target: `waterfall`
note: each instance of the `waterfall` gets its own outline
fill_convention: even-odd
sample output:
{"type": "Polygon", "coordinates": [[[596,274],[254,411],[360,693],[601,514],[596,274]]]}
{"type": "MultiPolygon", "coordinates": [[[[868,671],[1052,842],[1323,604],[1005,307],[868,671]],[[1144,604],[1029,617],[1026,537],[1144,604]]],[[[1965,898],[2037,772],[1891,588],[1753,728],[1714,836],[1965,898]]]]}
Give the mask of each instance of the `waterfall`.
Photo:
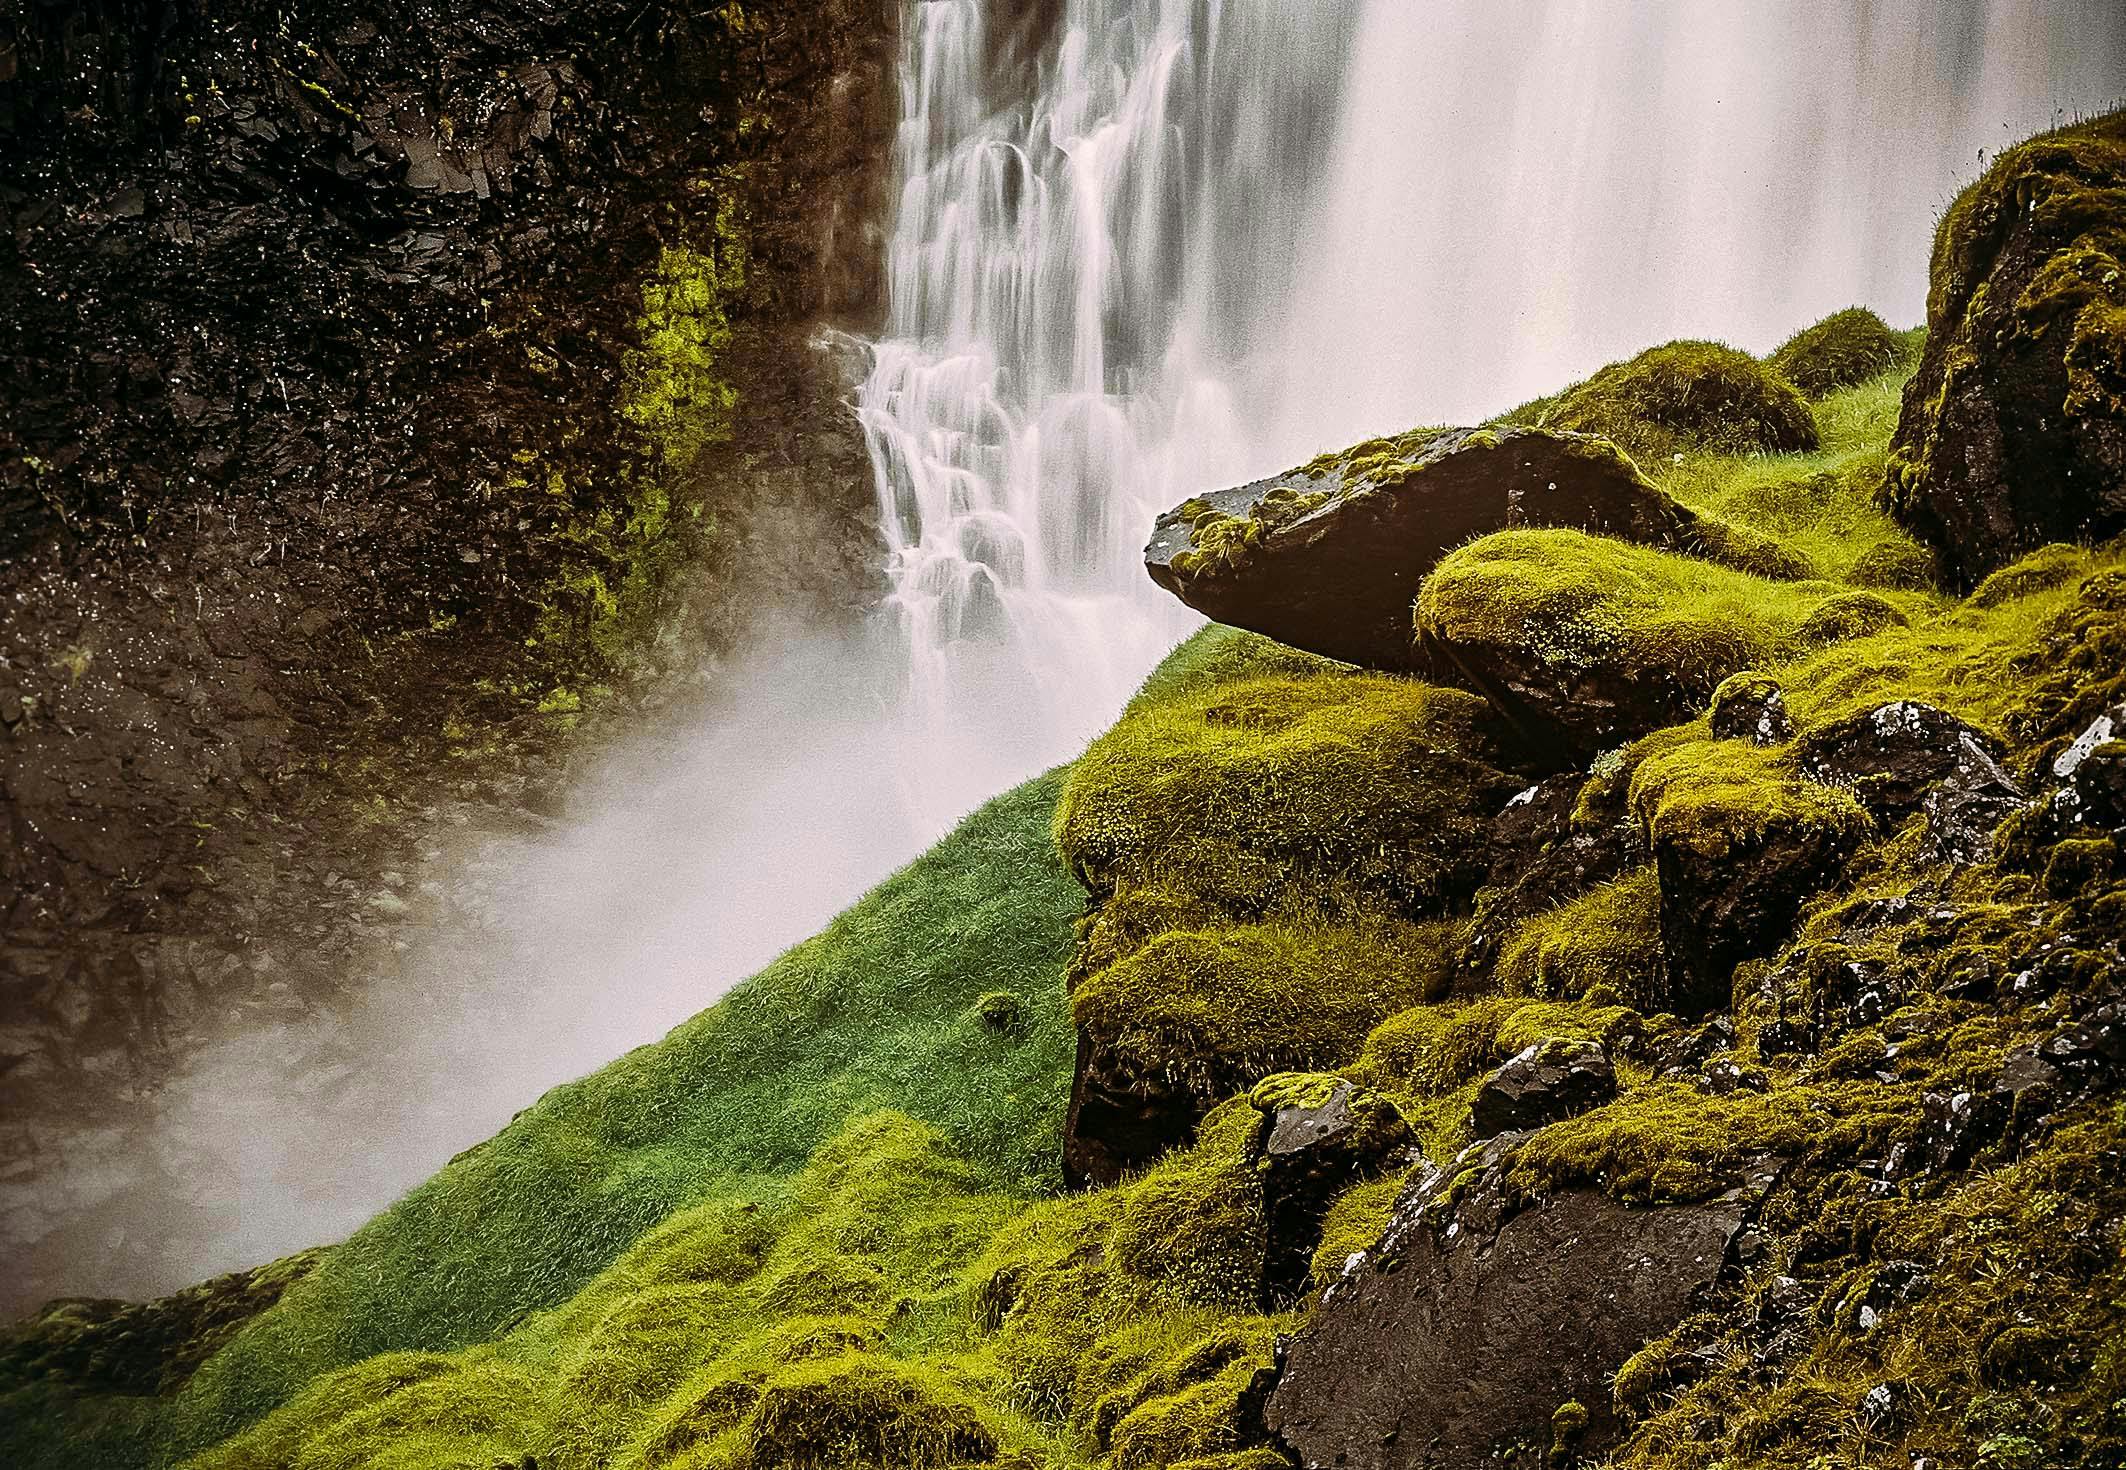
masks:
{"type": "Polygon", "coordinates": [[[1204,0],[911,0],[904,29],[898,208],[889,250],[890,322],[860,399],[892,562],[881,631],[896,678],[905,797],[936,824],[1083,744],[1192,620],[1145,579],[1137,559],[1153,513],[1198,490],[1245,479],[1375,432],[1491,414],[1668,337],[1711,335],[1760,352],[1831,309],[1867,303],[1901,326],[1921,320],[1932,221],[1994,148],[2116,100],[2126,71],[2126,9],[2109,0],[1795,0],[1775,6],[1710,5],[1698,0],[1204,0]],[[1007,53],[1033,33],[1031,58],[1007,53]]]}

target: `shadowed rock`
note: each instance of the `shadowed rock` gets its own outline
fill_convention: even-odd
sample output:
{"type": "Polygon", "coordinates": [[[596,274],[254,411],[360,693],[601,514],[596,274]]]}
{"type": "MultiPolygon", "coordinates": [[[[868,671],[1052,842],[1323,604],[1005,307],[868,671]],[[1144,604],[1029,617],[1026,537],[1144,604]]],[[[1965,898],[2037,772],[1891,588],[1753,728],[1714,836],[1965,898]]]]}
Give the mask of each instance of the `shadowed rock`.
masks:
{"type": "Polygon", "coordinates": [[[1738,1198],[1687,1207],[1631,1209],[1596,1191],[1572,1189],[1522,1207],[1505,1181],[1507,1144],[1485,1151],[1490,1167],[1458,1197],[1439,1173],[1404,1194],[1378,1244],[1326,1290],[1319,1310],[1288,1346],[1282,1376],[1266,1410],[1269,1426],[1303,1463],[1355,1470],[1468,1470],[1542,1466],[1553,1444],[1553,1411],[1574,1402],[1586,1409],[1569,1427],[1575,1451],[1595,1454],[1615,1436],[1607,1379],[1633,1352],[1680,1321],[1698,1292],[1716,1279],[1748,1211],[1738,1198]]]}
{"type": "Polygon", "coordinates": [[[1937,236],[1928,306],[1928,337],[1919,368],[1905,389],[1885,486],[1892,510],[1905,527],[1935,547],[1950,582],[1967,590],[1987,573],[2048,542],[2099,539],[2126,527],[2126,268],[2116,236],[2122,186],[2126,188],[2126,111],[2032,140],[2007,152],[1950,207],[1937,236]]]}
{"type": "Polygon", "coordinates": [[[1293,1298],[1304,1288],[1326,1215],[1334,1200],[1354,1182],[1379,1174],[1415,1142],[1413,1132],[1390,1100],[1335,1075],[1286,1073],[1265,1079],[1251,1091],[1252,1104],[1265,1115],[1266,1126],[1257,1147],[1257,1170],[1263,1182],[1268,1223],[1264,1293],[1270,1305],[1293,1298]]]}
{"type": "Polygon", "coordinates": [[[1207,616],[1327,656],[1382,669],[1405,670],[1415,666],[1410,606],[1425,575],[1448,550],[1477,536],[1515,527],[1571,527],[1668,548],[1702,550],[1726,533],[1666,496],[1608,441],[1588,435],[1514,428],[1429,431],[1366,444],[1284,474],[1185,502],[1159,517],[1145,553],[1147,571],[1162,587],[1207,616]]]}
{"type": "Polygon", "coordinates": [[[1617,1090],[1615,1072],[1605,1049],[1595,1041],[1551,1040],[1533,1044],[1501,1066],[1483,1083],[1472,1104],[1472,1125],[1478,1138],[1529,1129],[1597,1107],[1615,1097],[1617,1090]]]}

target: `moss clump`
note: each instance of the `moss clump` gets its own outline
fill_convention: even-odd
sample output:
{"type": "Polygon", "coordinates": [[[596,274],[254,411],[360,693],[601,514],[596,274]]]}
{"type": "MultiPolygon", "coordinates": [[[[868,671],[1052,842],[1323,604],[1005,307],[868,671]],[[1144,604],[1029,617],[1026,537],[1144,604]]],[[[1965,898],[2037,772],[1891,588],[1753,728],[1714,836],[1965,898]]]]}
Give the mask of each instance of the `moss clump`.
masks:
{"type": "Polygon", "coordinates": [[[1852,386],[1892,371],[1907,361],[1907,338],[1887,326],[1877,314],[1865,308],[1850,306],[1796,333],[1771,354],[1766,364],[1811,399],[1821,398],[1834,389],[1852,386]]]}
{"type": "Polygon", "coordinates": [[[746,1464],[761,1470],[782,1466],[797,1470],[837,1470],[846,1466],[910,1467],[914,1470],[957,1464],[987,1463],[996,1457],[997,1439],[982,1410],[948,1372],[932,1366],[899,1362],[872,1354],[856,1353],[793,1367],[767,1382],[741,1431],[746,1464]]]}
{"type": "Polygon", "coordinates": [[[1610,365],[1564,393],[1541,416],[1539,426],[1606,436],[1643,459],[1691,447],[1747,452],[1790,452],[1812,450],[1819,444],[1817,426],[1801,393],[1778,372],[1737,349],[1713,342],[1684,340],[1653,348],[1627,361],[1610,365]]]}
{"type": "Polygon", "coordinates": [[[1457,884],[1480,826],[1510,783],[1488,763],[1484,701],[1465,693],[1380,676],[1251,679],[1180,697],[1128,717],[1093,744],[1072,770],[1055,818],[1055,839],[1083,884],[1102,897],[1123,885],[1155,883],[1217,901],[1242,915],[1264,913],[1277,904],[1315,902],[1327,910],[1348,906],[1355,891],[1414,911],[1438,900],[1457,884]]]}
{"type": "Polygon", "coordinates": [[[1175,574],[1185,579],[1245,568],[1265,536],[1327,504],[1335,495],[1334,487],[1313,490],[1287,483],[1273,487],[1242,514],[1227,514],[1201,498],[1186,501],[1177,509],[1190,523],[1190,548],[1175,554],[1169,563],[1175,574]]]}
{"type": "Polygon", "coordinates": [[[1510,994],[1588,1001],[1598,1005],[1622,1005],[1644,1011],[1660,1010],[1664,1000],[1660,930],[1660,890],[1654,869],[1649,865],[1522,923],[1504,942],[1497,971],[1500,986],[1510,994]]]}
{"type": "Polygon", "coordinates": [[[1406,1178],[1400,1174],[1391,1174],[1356,1186],[1339,1197],[1323,1219],[1322,1234],[1311,1263],[1308,1283],[1318,1291],[1341,1278],[1354,1257],[1372,1248],[1386,1227],[1406,1178]]]}
{"type": "Polygon", "coordinates": [[[1162,933],[1127,958],[1085,979],[1072,997],[1072,1015],[1088,1040],[1130,1075],[1160,1078],[1208,1103],[1276,1072],[1330,1069],[1355,1057],[1367,1034],[1388,1015],[1445,993],[1453,935],[1444,925],[1414,926],[1385,921],[1365,926],[1288,922],[1162,933]]]}
{"type": "MultiPolygon", "coordinates": [[[[1771,582],[1702,561],[1562,529],[1497,533],[1454,552],[1427,578],[1415,603],[1419,635],[1480,682],[1569,743],[1590,752],[1700,711],[1722,680],[1744,669],[1769,667],[1842,630],[1831,617],[1810,621],[1826,604],[1850,595],[1832,584],[1771,582]]],[[[1886,605],[1896,608],[1898,594],[1883,594],[1886,605]]]]}

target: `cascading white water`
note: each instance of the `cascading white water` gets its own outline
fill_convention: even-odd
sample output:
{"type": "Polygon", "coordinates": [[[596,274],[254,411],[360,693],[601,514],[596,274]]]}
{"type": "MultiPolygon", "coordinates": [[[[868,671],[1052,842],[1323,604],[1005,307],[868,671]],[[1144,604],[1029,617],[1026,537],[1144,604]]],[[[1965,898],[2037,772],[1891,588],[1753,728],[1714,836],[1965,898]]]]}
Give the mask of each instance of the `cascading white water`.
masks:
{"type": "Polygon", "coordinates": [[[1191,620],[1147,582],[1137,556],[1157,509],[1375,432],[1491,414],[1662,339],[1712,335],[1759,351],[1838,306],[1869,303],[1902,326],[1921,319],[1932,219],[1993,148],[2115,100],[2126,83],[2126,8],[2111,0],[1795,0],[1775,6],[1647,0],[1063,0],[1026,96],[995,95],[992,34],[1025,14],[1017,0],[912,0],[906,14],[889,330],[861,399],[892,556],[889,609],[912,801],[938,819],[1075,750],[1191,620]]]}
{"type": "Polygon", "coordinates": [[[1324,166],[1355,5],[1073,0],[1063,6],[1030,97],[993,96],[1000,26],[1018,9],[968,0],[923,0],[908,9],[897,161],[902,191],[888,258],[892,323],[860,402],[874,452],[893,591],[887,605],[904,682],[898,700],[925,758],[902,771],[920,805],[942,820],[1075,748],[1108,721],[1149,666],[1194,620],[1147,583],[1136,561],[1152,514],[1189,488],[1231,480],[1260,456],[1243,404],[1243,368],[1294,276],[1310,179],[1324,166]]]}

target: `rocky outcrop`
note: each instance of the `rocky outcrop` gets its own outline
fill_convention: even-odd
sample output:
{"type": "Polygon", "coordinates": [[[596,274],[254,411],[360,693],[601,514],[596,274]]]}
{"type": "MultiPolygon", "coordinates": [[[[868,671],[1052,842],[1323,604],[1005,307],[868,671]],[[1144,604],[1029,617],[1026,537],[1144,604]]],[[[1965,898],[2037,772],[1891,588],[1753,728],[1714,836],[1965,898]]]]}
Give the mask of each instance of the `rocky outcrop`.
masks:
{"type": "Polygon", "coordinates": [[[1570,1189],[1525,1204],[1516,1199],[1498,1149],[1478,1179],[1458,1190],[1435,1171],[1404,1192],[1379,1242],[1328,1288],[1317,1311],[1286,1348],[1281,1377],[1266,1409],[1269,1426],[1303,1464],[1373,1470],[1493,1470],[1501,1465],[1535,1470],[1575,1452],[1598,1453],[1616,1432],[1607,1380],[1642,1345],[1669,1330],[1720,1274],[1749,1210],[1740,1198],[1682,1207],[1631,1209],[1593,1190],[1570,1189]]]}
{"type": "Polygon", "coordinates": [[[1617,1079],[1606,1049],[1597,1041],[1550,1040],[1530,1045],[1484,1079],[1471,1106],[1471,1125],[1476,1137],[1486,1138],[1509,1132],[1526,1131],[1604,1104],[1617,1094],[1617,1079]]]}
{"type": "Polygon", "coordinates": [[[1881,826],[1891,830],[1922,808],[1927,812],[1931,854],[1967,862],[1983,853],[1993,830],[2025,803],[2023,790],[2002,764],[1999,744],[1963,721],[1933,706],[1901,700],[1808,733],[1795,750],[1796,765],[1808,777],[1850,790],[1881,826]]]}
{"type": "Polygon", "coordinates": [[[1937,236],[1932,266],[1925,352],[1904,396],[1887,476],[1888,503],[1901,522],[1936,548],[1948,579],[1965,590],[2022,553],[2050,542],[2104,537],[2126,526],[2126,255],[2119,246],[2118,223],[2126,180],[2126,114],[2114,113],[2011,148],[1949,208],[1937,236]]]}
{"type": "Polygon", "coordinates": [[[1391,1101],[1342,1077],[1316,1074],[1279,1074],[1256,1085],[1251,1094],[1252,1105],[1265,1114],[1265,1127],[1255,1149],[1256,1167],[1263,1183],[1267,1224],[1264,1291],[1266,1303],[1273,1306],[1296,1298],[1304,1287],[1326,1214],[1336,1198],[1352,1185],[1379,1174],[1415,1144],[1415,1134],[1391,1101]]]}
{"type": "Polygon", "coordinates": [[[1522,428],[1430,431],[1366,444],[1285,474],[1185,502],[1159,517],[1144,556],[1152,579],[1193,608],[1218,621],[1258,631],[1300,648],[1371,667],[1403,671],[1415,666],[1410,610],[1421,581],[1447,551],[1479,535],[1516,527],[1570,527],[1665,547],[1697,547],[1709,533],[1700,518],[1653,486],[1609,442],[1589,436],[1522,428]]]}

